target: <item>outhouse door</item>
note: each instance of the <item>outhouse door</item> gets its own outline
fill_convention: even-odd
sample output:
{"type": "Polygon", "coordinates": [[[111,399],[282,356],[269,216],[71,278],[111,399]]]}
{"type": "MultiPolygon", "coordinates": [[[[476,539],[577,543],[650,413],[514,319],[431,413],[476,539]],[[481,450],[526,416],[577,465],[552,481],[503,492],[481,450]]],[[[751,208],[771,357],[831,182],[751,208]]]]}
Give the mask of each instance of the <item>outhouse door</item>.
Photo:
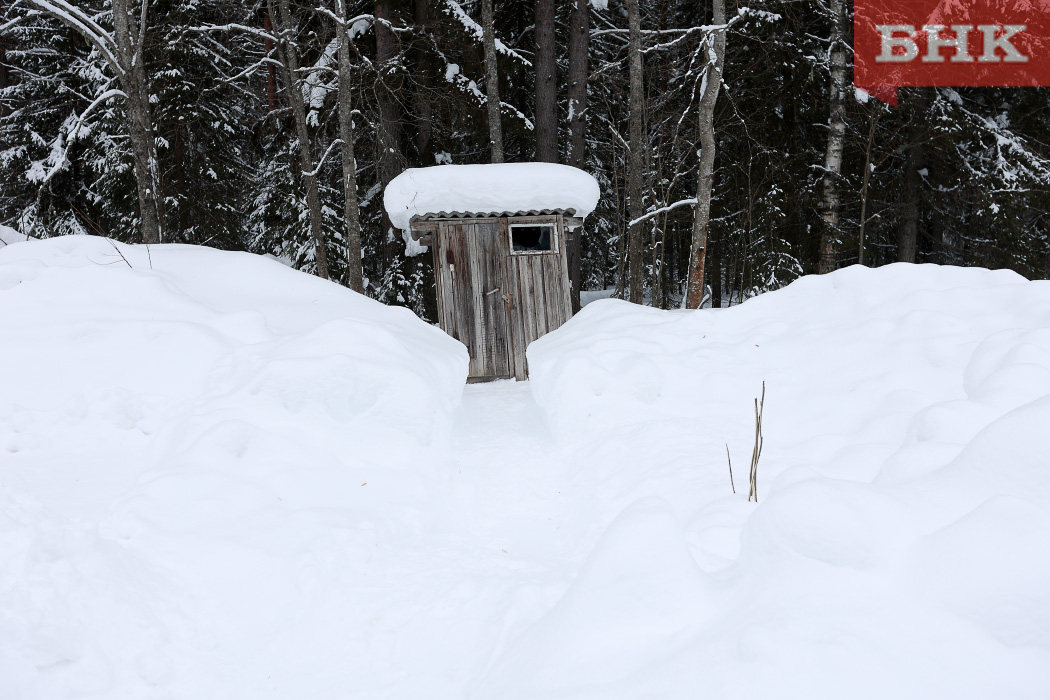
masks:
{"type": "Polygon", "coordinates": [[[508,217],[500,219],[500,237],[506,246],[506,277],[503,287],[513,299],[510,318],[513,360],[517,378],[527,379],[526,350],[530,343],[564,324],[572,315],[567,263],[565,230],[562,217],[554,215],[508,217]]]}
{"type": "Polygon", "coordinates": [[[468,377],[473,381],[515,377],[516,373],[512,360],[512,343],[509,319],[513,300],[504,291],[506,273],[507,247],[499,234],[500,225],[494,220],[465,220],[458,222],[442,222],[436,233],[435,249],[439,307],[442,313],[441,326],[451,335],[467,345],[470,356],[468,377]]]}
{"type": "Polygon", "coordinates": [[[521,381],[527,378],[526,349],[531,342],[562,325],[571,317],[571,307],[562,218],[554,215],[449,221],[440,222],[435,233],[434,249],[437,290],[442,328],[467,346],[470,356],[468,380],[475,381],[515,377],[521,381]]]}

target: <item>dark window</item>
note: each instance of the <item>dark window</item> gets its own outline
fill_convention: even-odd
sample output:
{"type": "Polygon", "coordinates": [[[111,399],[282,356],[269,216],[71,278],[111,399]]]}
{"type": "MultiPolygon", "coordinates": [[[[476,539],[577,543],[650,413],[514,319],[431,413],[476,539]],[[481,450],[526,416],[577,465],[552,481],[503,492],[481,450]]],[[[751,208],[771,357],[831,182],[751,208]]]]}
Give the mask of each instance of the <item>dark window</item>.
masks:
{"type": "Polygon", "coordinates": [[[553,250],[554,224],[540,224],[536,225],[512,224],[510,228],[513,252],[540,252],[553,250]]]}

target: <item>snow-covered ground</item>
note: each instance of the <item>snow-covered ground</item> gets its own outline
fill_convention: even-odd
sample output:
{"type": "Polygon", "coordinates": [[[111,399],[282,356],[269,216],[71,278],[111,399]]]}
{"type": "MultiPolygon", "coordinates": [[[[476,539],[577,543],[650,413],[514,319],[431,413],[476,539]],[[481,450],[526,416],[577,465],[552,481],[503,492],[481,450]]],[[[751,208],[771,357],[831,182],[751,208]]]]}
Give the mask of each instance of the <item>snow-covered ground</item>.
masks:
{"type": "Polygon", "coordinates": [[[25,241],[27,237],[14,229],[6,226],[0,225],[0,247],[18,242],[25,241]]]}
{"type": "Polygon", "coordinates": [[[665,312],[602,299],[529,349],[532,381],[463,386],[467,360],[462,346],[412,316],[255,256],[184,247],[132,247],[80,236],[0,248],[0,698],[448,699],[827,698],[1047,698],[1050,694],[1050,380],[1050,282],[1027,282],[1012,273],[919,266],[844,269],[719,311],[665,312]],[[747,502],[747,470],[761,381],[767,384],[758,504],[747,502]],[[737,493],[730,491],[725,444],[732,451],[737,493]]]}

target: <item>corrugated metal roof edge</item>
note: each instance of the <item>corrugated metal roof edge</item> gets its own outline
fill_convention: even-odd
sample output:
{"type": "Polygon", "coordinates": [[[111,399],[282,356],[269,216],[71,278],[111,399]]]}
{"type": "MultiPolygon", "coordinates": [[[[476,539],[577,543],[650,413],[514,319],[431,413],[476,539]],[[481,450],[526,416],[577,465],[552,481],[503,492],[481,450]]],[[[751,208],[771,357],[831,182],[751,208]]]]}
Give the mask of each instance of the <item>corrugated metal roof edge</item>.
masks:
{"type": "MultiPolygon", "coordinates": [[[[527,216],[558,215],[569,217],[575,216],[575,209],[570,208],[566,209],[551,209],[520,211],[467,212],[435,212],[424,215],[412,216],[411,223],[430,221],[456,219],[489,218],[527,216]]],[[[421,233],[414,230],[411,232],[414,240],[418,240],[421,233]]]]}

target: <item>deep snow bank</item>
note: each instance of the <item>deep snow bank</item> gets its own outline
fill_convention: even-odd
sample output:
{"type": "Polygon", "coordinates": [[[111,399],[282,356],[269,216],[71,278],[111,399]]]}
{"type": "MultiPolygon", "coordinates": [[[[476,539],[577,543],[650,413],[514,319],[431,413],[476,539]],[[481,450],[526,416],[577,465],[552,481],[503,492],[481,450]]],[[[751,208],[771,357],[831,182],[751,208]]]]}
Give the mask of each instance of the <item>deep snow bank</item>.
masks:
{"type": "Polygon", "coordinates": [[[220,698],[233,700],[470,698],[476,700],[775,698],[1043,699],[1050,696],[1050,477],[1044,434],[1050,422],[1050,289],[1007,273],[922,266],[843,270],[722,311],[670,313],[600,301],[530,349],[534,385],[503,382],[462,388],[467,359],[463,347],[412,317],[257,257],[179,247],[115,248],[100,239],[66,238],[0,248],[0,699],[220,698]],[[746,465],[753,428],[752,400],[764,378],[768,386],[758,505],[746,501],[746,465]],[[738,493],[730,492],[725,445],[732,449],[738,493]]]}
{"type": "Polygon", "coordinates": [[[22,234],[14,229],[6,226],[0,225],[0,247],[18,242],[25,241],[26,237],[22,234]]]}
{"type": "MultiPolygon", "coordinates": [[[[468,357],[463,346],[403,309],[392,308],[261,257],[186,246],[127,246],[92,237],[66,237],[0,247],[0,698],[295,697],[297,688],[314,695],[329,681],[288,676],[289,655],[349,654],[347,638],[325,625],[348,624],[329,617],[351,600],[340,559],[368,554],[389,531],[411,527],[427,504],[422,487],[445,456],[448,428],[465,380],[468,357]]],[[[317,661],[309,669],[322,673],[327,664],[317,661]]]]}
{"type": "Polygon", "coordinates": [[[157,404],[243,393],[292,413],[313,413],[318,420],[333,420],[366,437],[379,431],[426,442],[457,404],[464,378],[465,348],[405,309],[387,306],[259,256],[188,246],[125,246],[94,237],[77,236],[24,243],[0,249],[0,306],[7,340],[0,349],[0,366],[19,368],[6,387],[25,409],[54,410],[95,398],[92,393],[149,395],[157,404]]]}
{"type": "Polygon", "coordinates": [[[666,697],[1037,698],[1050,694],[1050,461],[1045,434],[1050,422],[1050,282],[1028,282],[1011,272],[893,264],[883,269],[850,268],[822,277],[809,277],[731,309],[696,312],[664,312],[612,300],[594,302],[562,328],[529,347],[531,387],[578,480],[591,484],[594,551],[565,596],[500,656],[487,682],[487,697],[516,698],[666,697]],[[758,505],[746,502],[747,468],[753,443],[754,403],[764,379],[767,387],[758,505]],[[725,444],[732,450],[737,493],[731,493],[725,444]],[[595,631],[590,642],[577,625],[568,637],[563,626],[572,620],[595,631]],[[553,676],[534,672],[538,662],[555,670],[553,676]],[[667,600],[677,601],[678,617],[667,614],[667,600]]]}

